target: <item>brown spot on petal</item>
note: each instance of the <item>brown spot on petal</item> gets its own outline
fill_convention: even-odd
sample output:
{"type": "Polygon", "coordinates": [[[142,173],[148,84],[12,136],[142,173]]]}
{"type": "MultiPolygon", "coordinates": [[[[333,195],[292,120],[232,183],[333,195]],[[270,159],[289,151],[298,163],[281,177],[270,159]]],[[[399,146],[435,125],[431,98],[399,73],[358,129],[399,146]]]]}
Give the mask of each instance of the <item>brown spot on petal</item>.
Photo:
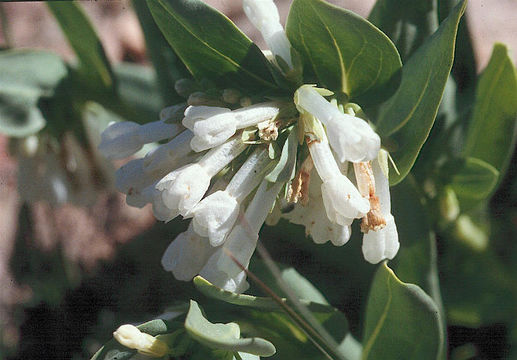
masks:
{"type": "Polygon", "coordinates": [[[368,233],[369,230],[377,231],[380,230],[386,226],[386,222],[380,210],[379,198],[374,195],[370,197],[370,210],[362,220],[361,225],[361,231],[364,233],[368,233]]]}
{"type": "Polygon", "coordinates": [[[314,165],[310,156],[308,156],[303,163],[289,187],[288,200],[289,202],[294,203],[300,202],[304,206],[306,206],[309,200],[309,196],[310,174],[314,165]]]}

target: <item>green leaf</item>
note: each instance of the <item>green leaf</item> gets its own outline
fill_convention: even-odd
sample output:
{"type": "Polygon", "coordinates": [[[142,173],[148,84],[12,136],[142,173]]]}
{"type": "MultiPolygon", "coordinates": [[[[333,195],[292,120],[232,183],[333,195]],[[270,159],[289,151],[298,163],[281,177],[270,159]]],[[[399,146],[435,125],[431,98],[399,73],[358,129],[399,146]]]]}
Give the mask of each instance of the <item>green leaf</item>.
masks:
{"type": "Polygon", "coordinates": [[[271,183],[282,182],[286,182],[290,180],[295,176],[295,172],[298,144],[297,132],[297,128],[293,127],[284,143],[280,157],[279,161],[269,174],[266,175],[265,179],[271,183]]]}
{"type": "MultiPolygon", "coordinates": [[[[446,328],[442,297],[441,296],[437,265],[436,235],[431,231],[431,221],[428,208],[424,206],[425,202],[414,177],[410,175],[396,186],[391,188],[392,204],[392,213],[396,220],[401,246],[397,256],[390,263],[400,279],[405,282],[412,283],[419,286],[432,298],[440,312],[442,323],[442,329],[444,333],[443,339],[446,338],[446,328]]],[[[444,350],[439,358],[444,358],[444,350]]]]}
{"type": "Polygon", "coordinates": [[[395,43],[404,63],[413,54],[438,27],[438,20],[436,14],[436,0],[424,0],[420,1],[410,0],[378,0],[375,4],[368,18],[368,19],[389,37],[395,43]]]}
{"type": "Polygon", "coordinates": [[[488,197],[494,189],[500,173],[491,165],[482,160],[474,158],[468,158],[459,164],[455,161],[455,170],[449,183],[459,199],[463,198],[475,200],[482,200],[488,197]]]}
{"type": "Polygon", "coordinates": [[[115,77],[116,77],[119,89],[119,97],[126,106],[131,108],[135,113],[130,120],[137,120],[138,124],[158,120],[160,110],[165,106],[161,99],[156,76],[150,67],[127,63],[119,63],[114,68],[115,77]]]}
{"type": "Polygon", "coordinates": [[[377,124],[377,132],[384,137],[390,136],[390,140],[396,143],[396,148],[391,154],[400,172],[391,176],[390,181],[393,185],[400,182],[409,172],[415,161],[422,146],[426,140],[434,122],[441,100],[444,89],[452,66],[457,29],[459,21],[466,7],[466,1],[462,1],[455,8],[452,14],[442,23],[437,31],[414,54],[403,68],[401,84],[394,96],[385,104],[381,110],[377,124]]]}
{"type": "Polygon", "coordinates": [[[440,354],[443,340],[442,329],[438,308],[429,296],[418,286],[401,282],[384,262],[375,275],[367,304],[364,342],[363,359],[394,359],[398,360],[409,359],[436,359],[440,354]]]}
{"type": "Polygon", "coordinates": [[[269,68],[269,63],[258,47],[237,28],[226,16],[199,0],[148,0],[147,4],[158,26],[169,43],[182,61],[197,80],[210,79],[222,86],[235,87],[249,91],[272,89],[276,87],[269,68]]]}
{"type": "Polygon", "coordinates": [[[291,6],[286,27],[288,37],[292,45],[302,56],[305,63],[313,68],[322,85],[334,91],[347,94],[350,98],[355,99],[362,94],[365,99],[385,90],[390,86],[395,74],[401,69],[401,63],[400,58],[395,47],[386,35],[366,20],[354,13],[319,0],[294,0],[291,6]]]}
{"type": "Polygon", "coordinates": [[[275,347],[269,342],[261,338],[240,338],[240,328],[236,323],[220,324],[222,323],[214,324],[209,322],[203,315],[196,301],[190,300],[190,308],[185,321],[185,328],[192,337],[201,343],[211,348],[218,349],[244,352],[261,356],[272,356],[276,351],[275,347]]]}
{"type": "Polygon", "coordinates": [[[490,61],[480,78],[476,92],[476,100],[470,125],[468,129],[464,155],[477,158],[486,162],[499,170],[500,174],[504,174],[514,148],[517,113],[517,77],[515,68],[509,56],[506,46],[497,43],[494,47],[490,61]]]}
{"type": "Polygon", "coordinates": [[[92,25],[77,2],[46,2],[58,22],[62,30],[76,54],[79,62],[79,68],[78,70],[81,81],[92,91],[112,92],[115,88],[113,73],[101,43],[92,25]]]}
{"type": "Polygon", "coordinates": [[[231,304],[262,309],[279,309],[278,305],[270,298],[253,296],[254,295],[239,294],[224,290],[215,286],[200,276],[196,276],[193,281],[194,285],[201,293],[208,297],[226,302],[231,304]]]}
{"type": "Polygon", "coordinates": [[[38,101],[43,97],[50,97],[63,79],[68,75],[68,71],[63,61],[56,55],[42,51],[26,50],[14,50],[0,52],[0,67],[2,74],[0,78],[0,132],[12,137],[23,137],[31,135],[39,131],[45,126],[46,122],[38,106],[38,101]]]}
{"type": "MultiPolygon", "coordinates": [[[[195,286],[205,295],[240,307],[238,311],[243,313],[242,318],[236,317],[237,322],[246,324],[245,328],[247,333],[257,336],[265,337],[274,342],[277,349],[279,358],[285,358],[286,354],[302,359],[316,359],[323,358],[320,352],[314,346],[306,335],[293,321],[276,302],[269,298],[233,293],[219,289],[200,277],[195,277],[194,282],[195,286]]],[[[299,302],[308,309],[318,323],[326,329],[331,336],[339,345],[338,352],[347,353],[354,350],[350,340],[346,337],[348,330],[348,322],[344,314],[328,304],[322,294],[306,279],[293,268],[282,268],[282,278],[291,288],[296,296],[300,297],[299,302]]],[[[269,270],[260,262],[255,261],[252,267],[253,271],[262,279],[267,282],[268,286],[278,295],[284,294],[275,285],[269,270]]],[[[281,298],[284,303],[288,302],[286,298],[281,298]]],[[[294,307],[290,302],[289,306],[294,307]]]]}
{"type": "MultiPolygon", "coordinates": [[[[177,80],[187,77],[188,72],[185,67],[176,56],[166,40],[157,26],[152,16],[146,3],[140,0],[133,0],[132,5],[137,15],[142,28],[145,39],[148,54],[153,64],[162,99],[165,104],[171,104],[182,100],[176,92],[174,85],[177,80]]],[[[123,85],[119,87],[123,90],[123,85]]]]}

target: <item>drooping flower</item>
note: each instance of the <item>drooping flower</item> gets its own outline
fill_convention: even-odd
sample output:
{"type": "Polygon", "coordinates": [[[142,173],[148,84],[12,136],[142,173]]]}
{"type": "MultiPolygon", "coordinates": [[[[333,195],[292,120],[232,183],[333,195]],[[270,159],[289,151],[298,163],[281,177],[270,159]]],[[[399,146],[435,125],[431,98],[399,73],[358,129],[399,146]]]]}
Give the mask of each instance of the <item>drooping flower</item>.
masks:
{"type": "Polygon", "coordinates": [[[195,135],[191,142],[191,148],[197,152],[203,151],[223,143],[235,134],[238,129],[242,129],[275,118],[278,114],[280,110],[277,103],[269,102],[249,106],[232,111],[226,108],[206,106],[191,106],[186,109],[184,118],[182,122],[184,126],[191,130],[195,135]]]}
{"type": "Polygon", "coordinates": [[[307,85],[303,85],[295,92],[295,103],[300,110],[311,114],[319,120],[325,125],[330,144],[337,155],[340,162],[348,161],[355,162],[361,162],[374,159],[377,155],[380,149],[380,139],[367,122],[357,117],[340,112],[337,108],[326,100],[313,86],[307,85]]]}
{"type": "Polygon", "coordinates": [[[281,24],[278,9],[272,0],[243,0],[243,10],[250,21],[261,33],[264,40],[274,55],[282,58],[288,65],[291,69],[294,66],[291,58],[291,46],[283,28],[281,24]]]}
{"type": "Polygon", "coordinates": [[[241,203],[254,188],[258,186],[261,180],[260,176],[270,162],[266,149],[260,148],[252,153],[234,176],[224,191],[218,191],[208,196],[197,205],[192,212],[194,216],[193,219],[194,228],[198,234],[209,237],[212,246],[218,246],[222,244],[230,231],[233,227],[238,216],[241,203]]]}
{"type": "Polygon", "coordinates": [[[346,244],[350,238],[351,234],[351,229],[349,225],[341,225],[330,221],[326,214],[321,191],[322,182],[317,173],[312,170],[307,180],[310,184],[306,191],[308,192],[308,198],[305,204],[302,202],[297,202],[293,210],[283,215],[287,219],[292,223],[304,226],[306,235],[311,237],[316,244],[323,244],[330,240],[335,246],[340,246],[346,244]]]}
{"type": "Polygon", "coordinates": [[[240,268],[229,255],[230,254],[241,264],[246,268],[257,245],[258,233],[264,222],[268,214],[272,208],[278,193],[283,185],[282,182],[270,183],[266,180],[263,180],[247,208],[245,213],[235,226],[224,243],[210,258],[199,274],[204,277],[215,285],[230,291],[243,291],[243,280],[236,282],[236,281],[246,276],[240,268]]]}
{"type": "Polygon", "coordinates": [[[317,120],[312,123],[321,138],[307,141],[309,150],[318,174],[322,181],[321,190],[323,201],[327,215],[331,222],[346,226],[350,225],[354,218],[362,218],[369,210],[369,204],[368,200],[363,198],[357,189],[348,178],[342,174],[334,158],[324,131],[317,120]]]}
{"type": "Polygon", "coordinates": [[[380,204],[380,210],[385,221],[385,226],[377,230],[368,230],[363,236],[363,242],[362,249],[365,259],[369,262],[375,264],[385,259],[393,259],[397,253],[400,246],[398,238],[398,233],[394,218],[391,213],[391,205],[389,187],[389,180],[382,168],[387,172],[387,157],[381,157],[372,161],[373,175],[375,179],[375,188],[380,204]],[[381,161],[385,163],[381,167],[381,161]]]}
{"type": "Polygon", "coordinates": [[[190,212],[204,196],[210,184],[211,178],[225,167],[247,147],[238,136],[221,145],[212,149],[206,154],[196,163],[190,164],[173,171],[160,180],[155,187],[161,194],[161,199],[156,200],[158,204],[164,204],[171,212],[171,216],[175,217],[180,214],[184,216],[190,215],[190,212]]]}

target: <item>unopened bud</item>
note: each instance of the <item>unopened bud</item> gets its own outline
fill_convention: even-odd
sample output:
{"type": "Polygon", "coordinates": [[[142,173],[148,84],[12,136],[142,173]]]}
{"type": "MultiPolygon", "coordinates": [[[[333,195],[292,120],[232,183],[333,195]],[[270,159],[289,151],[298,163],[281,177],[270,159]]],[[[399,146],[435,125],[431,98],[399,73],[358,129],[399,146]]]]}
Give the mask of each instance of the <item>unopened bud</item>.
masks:
{"type": "Polygon", "coordinates": [[[440,211],[442,217],[445,221],[450,222],[454,221],[458,216],[460,212],[459,202],[457,198],[456,194],[453,189],[449,187],[445,187],[440,195],[439,201],[439,205],[440,211]]]}
{"type": "Polygon", "coordinates": [[[184,78],[185,79],[180,79],[176,81],[174,87],[178,95],[183,96],[181,97],[187,98],[193,93],[200,90],[200,86],[194,81],[193,80],[184,78]]]}
{"type": "Polygon", "coordinates": [[[180,103],[182,104],[178,104],[167,107],[161,110],[160,115],[159,113],[160,120],[164,121],[166,123],[175,123],[179,122],[183,119],[185,110],[188,104],[184,103],[180,103]]]}
{"type": "Polygon", "coordinates": [[[24,139],[22,139],[20,148],[23,153],[24,157],[25,156],[31,157],[35,155],[37,151],[40,144],[40,142],[37,136],[33,135],[29,136],[24,139]]]}
{"type": "Polygon", "coordinates": [[[114,338],[121,344],[129,348],[137,350],[140,353],[147,356],[160,358],[164,356],[170,352],[168,345],[164,342],[155,338],[152,335],[141,332],[138,328],[130,324],[126,324],[119,327],[113,334],[114,338]]]}
{"type": "Polygon", "coordinates": [[[252,101],[251,98],[247,97],[243,97],[240,99],[240,103],[241,107],[245,107],[250,106],[252,105],[252,101]]]}
{"type": "Polygon", "coordinates": [[[455,224],[454,233],[457,239],[467,245],[474,250],[480,252],[484,251],[488,245],[488,237],[484,230],[476,225],[469,216],[465,215],[460,215],[457,219],[455,224]]]}
{"type": "Polygon", "coordinates": [[[187,100],[188,105],[195,106],[205,106],[224,107],[225,104],[218,98],[214,96],[209,95],[203,92],[193,92],[188,98],[188,102],[187,100]]]}
{"type": "Polygon", "coordinates": [[[238,104],[241,96],[241,94],[238,90],[234,89],[224,89],[223,92],[222,97],[225,102],[231,104],[238,104]]]}

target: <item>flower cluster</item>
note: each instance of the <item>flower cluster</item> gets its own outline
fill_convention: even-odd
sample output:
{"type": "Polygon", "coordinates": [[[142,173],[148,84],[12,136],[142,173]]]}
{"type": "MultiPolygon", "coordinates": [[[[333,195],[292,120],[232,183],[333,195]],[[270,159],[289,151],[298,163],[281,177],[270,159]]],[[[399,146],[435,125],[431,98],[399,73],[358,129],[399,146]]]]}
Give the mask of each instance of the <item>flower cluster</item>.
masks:
{"type": "MultiPolygon", "coordinates": [[[[256,246],[259,232],[267,217],[282,217],[294,223],[302,225],[317,244],[330,240],[336,246],[345,244],[351,236],[351,225],[354,219],[362,219],[363,253],[366,260],[373,263],[394,257],[399,247],[397,231],[390,209],[387,157],[381,148],[380,139],[368,122],[357,116],[353,109],[358,107],[338,103],[336,99],[326,100],[333,92],[302,84],[290,98],[276,98],[272,101],[252,103],[250,98],[242,96],[235,90],[227,89],[215,96],[216,90],[186,94],[187,102],[163,110],[159,121],[141,125],[126,122],[111,125],[103,134],[100,148],[109,158],[123,158],[138,152],[144,144],[168,140],[155,148],[142,158],[131,160],[116,172],[116,187],[127,195],[128,204],[141,207],[150,202],[158,220],[168,221],[178,216],[192,219],[189,228],[173,241],[163,256],[162,265],[179,280],[190,280],[198,273],[215,285],[234,292],[241,292],[247,289],[246,275],[234,260],[247,267],[256,246]],[[301,140],[292,147],[291,135],[301,140]],[[354,178],[349,178],[348,168],[353,169],[354,178]],[[283,147],[281,157],[275,150],[283,147]],[[277,175],[288,173],[287,177],[277,175]]],[[[271,0],[256,1],[244,0],[244,9],[251,21],[261,32],[275,55],[292,67],[290,45],[278,20],[277,11],[271,0]]],[[[181,80],[176,87],[182,87],[186,80],[181,80]]]]}

